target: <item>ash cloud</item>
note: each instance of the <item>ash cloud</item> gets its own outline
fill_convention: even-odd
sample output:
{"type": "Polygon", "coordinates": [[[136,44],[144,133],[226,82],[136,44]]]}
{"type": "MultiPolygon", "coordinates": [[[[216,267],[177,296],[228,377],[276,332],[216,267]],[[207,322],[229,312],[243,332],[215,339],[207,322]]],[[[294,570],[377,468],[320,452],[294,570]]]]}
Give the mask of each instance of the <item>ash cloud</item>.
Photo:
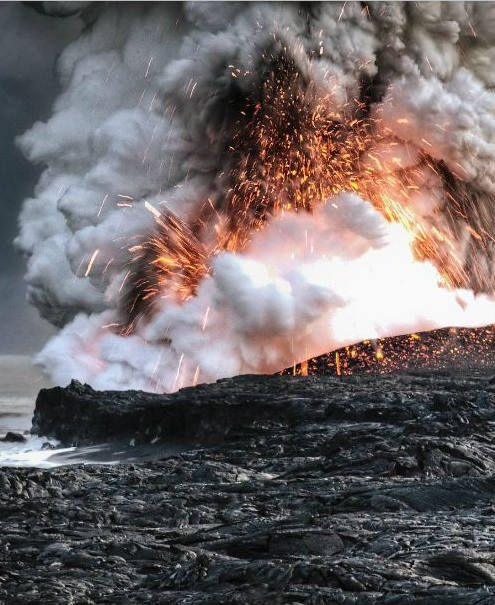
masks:
{"type": "MultiPolygon", "coordinates": [[[[491,245],[481,231],[491,232],[494,97],[491,69],[493,7],[484,3],[291,3],[106,4],[81,8],[88,27],[65,49],[56,65],[62,89],[49,120],[37,123],[18,140],[29,160],[46,166],[32,197],[24,202],[17,245],[27,257],[28,297],[46,319],[63,329],[47,346],[38,358],[58,382],[77,377],[101,388],[144,388],[169,391],[190,383],[248,371],[272,371],[351,341],[446,325],[473,325],[491,322],[495,316],[487,296],[476,297],[465,288],[492,293],[491,245]],[[397,201],[424,222],[426,231],[446,234],[432,260],[441,266],[442,250],[459,265],[453,285],[464,289],[457,291],[438,287],[439,274],[431,263],[417,263],[397,225],[389,225],[369,202],[344,192],[320,201],[325,203],[311,215],[302,213],[271,217],[272,209],[262,200],[266,228],[250,238],[240,255],[222,251],[212,261],[212,272],[199,283],[196,295],[182,304],[157,296],[154,313],[125,337],[104,327],[121,322],[123,293],[140,282],[131,275],[133,247],[155,232],[155,216],[148,208],[165,209],[197,229],[194,219],[202,216],[201,239],[207,242],[216,235],[211,214],[201,214],[206,200],[210,200],[213,214],[225,212],[225,192],[234,187],[244,168],[250,142],[231,151],[244,107],[257,111],[265,81],[280,70],[280,57],[292,64],[298,98],[323,100],[344,123],[349,112],[371,119],[376,145],[361,156],[363,166],[376,166],[393,180],[413,173],[415,192],[397,201]],[[393,282],[402,269],[392,264],[387,278],[377,268],[397,257],[406,264],[408,281],[393,282]],[[388,309],[367,305],[370,297],[387,288],[388,309]],[[372,258],[377,270],[374,283],[359,283],[372,258]],[[423,288],[424,302],[411,286],[423,288]],[[455,255],[443,242],[454,241],[455,255]],[[308,237],[314,241],[308,258],[308,237]]],[[[281,195],[290,195],[290,181],[281,195]]]]}

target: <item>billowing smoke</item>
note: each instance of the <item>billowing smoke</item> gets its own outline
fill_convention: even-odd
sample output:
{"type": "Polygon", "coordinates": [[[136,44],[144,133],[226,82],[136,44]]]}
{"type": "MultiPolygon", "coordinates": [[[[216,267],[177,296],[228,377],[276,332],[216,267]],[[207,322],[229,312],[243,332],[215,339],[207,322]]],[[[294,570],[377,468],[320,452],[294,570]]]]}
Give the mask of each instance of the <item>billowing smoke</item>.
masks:
{"type": "Polygon", "coordinates": [[[58,62],[62,92],[47,123],[37,123],[18,141],[29,159],[47,165],[33,197],[25,202],[17,245],[28,256],[28,296],[45,318],[63,329],[38,356],[41,363],[58,383],[77,378],[100,388],[138,388],[166,390],[244,372],[276,371],[301,360],[356,341],[450,325],[483,325],[495,321],[495,305],[489,297],[493,290],[495,111],[491,64],[495,49],[495,6],[490,3],[227,3],[79,5],[88,24],[82,36],[65,49],[58,62]]]}

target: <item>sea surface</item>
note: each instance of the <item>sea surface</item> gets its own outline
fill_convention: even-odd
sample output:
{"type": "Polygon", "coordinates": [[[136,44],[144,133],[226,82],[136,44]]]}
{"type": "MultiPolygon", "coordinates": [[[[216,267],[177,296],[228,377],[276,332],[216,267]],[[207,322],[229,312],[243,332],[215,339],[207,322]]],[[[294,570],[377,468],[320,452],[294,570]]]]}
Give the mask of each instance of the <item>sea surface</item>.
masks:
{"type": "Polygon", "coordinates": [[[42,373],[40,369],[34,366],[30,357],[15,355],[0,356],[0,437],[8,431],[18,432],[22,433],[31,428],[31,420],[37,394],[40,389],[52,386],[50,382],[42,373]]]}
{"type": "MultiPolygon", "coordinates": [[[[47,449],[42,449],[44,443],[50,440],[30,435],[31,421],[37,395],[40,389],[52,386],[50,382],[32,362],[31,358],[27,356],[11,355],[2,355],[0,359],[0,439],[9,431],[22,434],[27,440],[23,443],[8,443],[0,442],[0,466],[54,466],[45,461],[54,454],[55,450],[47,449]]],[[[56,442],[51,441],[52,445],[56,446],[56,442]]]]}
{"type": "Polygon", "coordinates": [[[190,444],[174,443],[158,443],[135,446],[133,442],[119,442],[103,443],[91,446],[63,448],[53,439],[30,434],[31,422],[37,395],[40,389],[54,386],[32,362],[30,357],[5,355],[0,357],[0,440],[8,431],[22,434],[25,438],[25,442],[0,442],[0,467],[28,467],[47,468],[80,463],[115,464],[121,462],[136,462],[163,458],[190,449],[190,444]]]}

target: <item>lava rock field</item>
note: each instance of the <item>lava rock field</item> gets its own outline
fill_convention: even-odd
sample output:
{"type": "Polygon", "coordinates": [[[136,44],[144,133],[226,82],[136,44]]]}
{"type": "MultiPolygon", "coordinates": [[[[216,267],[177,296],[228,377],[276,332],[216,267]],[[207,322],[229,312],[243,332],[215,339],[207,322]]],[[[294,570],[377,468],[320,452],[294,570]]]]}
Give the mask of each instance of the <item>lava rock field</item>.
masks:
{"type": "Polygon", "coordinates": [[[52,470],[4,468],[0,472],[0,602],[10,605],[31,603],[90,604],[96,603],[219,604],[463,605],[495,605],[495,383],[486,371],[407,372],[375,376],[244,376],[181,390],[173,395],[154,395],[137,392],[98,392],[79,384],[40,391],[32,431],[59,439],[65,444],[95,443],[104,439],[124,439],[130,444],[154,442],[165,446],[169,439],[180,438],[187,446],[182,452],[135,464],[61,466],[52,470]]]}

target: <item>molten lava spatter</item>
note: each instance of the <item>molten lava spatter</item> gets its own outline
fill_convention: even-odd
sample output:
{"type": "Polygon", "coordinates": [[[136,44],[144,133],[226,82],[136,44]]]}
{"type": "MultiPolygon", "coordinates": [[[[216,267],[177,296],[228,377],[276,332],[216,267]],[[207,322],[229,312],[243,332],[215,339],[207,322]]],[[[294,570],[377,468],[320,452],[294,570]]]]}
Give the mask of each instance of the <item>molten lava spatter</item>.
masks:
{"type": "MultiPolygon", "coordinates": [[[[123,333],[133,332],[136,321],[145,320],[155,310],[160,299],[169,298],[182,301],[195,294],[201,278],[211,272],[211,261],[221,251],[239,252],[245,250],[255,233],[263,229],[269,218],[285,212],[310,212],[342,191],[355,191],[368,200],[390,221],[400,223],[411,235],[411,244],[417,259],[434,261],[447,287],[463,287],[471,283],[458,251],[458,243],[447,219],[437,227],[418,208],[417,198],[426,181],[437,180],[440,194],[452,208],[448,216],[461,213],[461,201],[454,198],[453,184],[457,181],[444,165],[436,161],[424,150],[409,152],[381,122],[379,112],[372,113],[365,100],[353,99],[337,110],[330,84],[306,80],[285,48],[269,58],[255,96],[237,100],[238,111],[231,138],[225,148],[225,169],[216,176],[214,191],[186,220],[180,220],[166,208],[152,209],[157,225],[155,233],[131,248],[130,274],[122,301],[123,333]]],[[[234,79],[252,79],[253,75],[229,66],[234,79]]],[[[486,238],[478,236],[478,244],[483,247],[486,238]]],[[[487,284],[476,276],[476,284],[487,284]]]]}
{"type": "Polygon", "coordinates": [[[466,370],[475,370],[485,368],[492,370],[495,366],[495,326],[491,325],[483,328],[447,328],[426,332],[373,340],[367,340],[305,361],[283,371],[282,374],[301,376],[323,374],[349,375],[356,374],[384,374],[405,370],[447,370],[451,368],[466,370]]]}
{"type": "MultiPolygon", "coordinates": [[[[85,54],[92,43],[89,33],[64,56],[64,94],[47,129],[37,128],[23,140],[35,160],[48,162],[37,199],[27,204],[20,246],[30,257],[28,276],[31,297],[47,318],[63,328],[39,357],[58,383],[75,377],[101,388],[140,388],[165,391],[240,373],[279,371],[332,350],[336,374],[345,374],[356,356],[344,349],[369,338],[377,342],[373,357],[382,369],[392,357],[383,338],[452,326],[481,326],[495,322],[495,244],[494,182],[495,100],[492,75],[480,64],[480,46],[491,53],[494,45],[484,24],[492,21],[486,4],[420,3],[344,3],[341,7],[333,3],[257,3],[223,4],[210,13],[206,3],[188,4],[187,30],[172,59],[164,55],[162,20],[151,15],[166,9],[144,3],[143,28],[106,3],[97,52],[85,54]],[[94,78],[102,101],[68,114],[63,108],[87,100],[86,83],[94,78]],[[81,137],[62,126],[66,122],[87,124],[81,137]],[[114,81],[112,65],[104,57],[120,58],[114,81]],[[106,80],[121,83],[123,88],[107,91],[106,80]],[[45,142],[60,139],[58,154],[45,142]]],[[[312,371],[310,361],[302,366],[303,373],[312,371]]]]}

